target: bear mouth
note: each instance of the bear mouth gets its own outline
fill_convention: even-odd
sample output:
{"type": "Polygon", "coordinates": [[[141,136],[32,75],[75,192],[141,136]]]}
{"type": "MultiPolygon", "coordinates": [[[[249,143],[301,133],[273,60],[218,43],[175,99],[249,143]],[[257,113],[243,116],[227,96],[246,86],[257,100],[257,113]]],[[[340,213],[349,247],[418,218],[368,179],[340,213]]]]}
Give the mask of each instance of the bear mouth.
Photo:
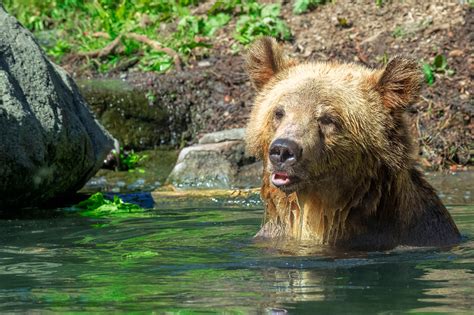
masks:
{"type": "Polygon", "coordinates": [[[293,176],[291,176],[286,172],[273,172],[271,176],[271,180],[273,185],[282,190],[289,190],[287,189],[298,182],[297,178],[293,176]]]}

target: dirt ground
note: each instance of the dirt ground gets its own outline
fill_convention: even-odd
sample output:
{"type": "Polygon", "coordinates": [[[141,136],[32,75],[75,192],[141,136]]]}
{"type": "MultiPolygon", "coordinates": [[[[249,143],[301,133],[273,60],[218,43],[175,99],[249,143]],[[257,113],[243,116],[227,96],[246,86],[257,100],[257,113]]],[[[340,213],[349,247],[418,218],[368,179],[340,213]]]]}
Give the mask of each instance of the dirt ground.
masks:
{"type": "MultiPolygon", "coordinates": [[[[302,15],[293,15],[291,2],[284,1],[282,5],[282,15],[293,32],[293,39],[283,44],[291,56],[303,61],[319,61],[334,60],[361,63],[371,67],[379,67],[396,55],[406,55],[421,61],[430,63],[436,55],[443,54],[447,57],[449,69],[455,70],[453,75],[437,74],[433,86],[423,85],[421,99],[407,110],[415,136],[418,140],[421,165],[428,168],[437,169],[473,163],[473,92],[472,78],[474,71],[473,39],[474,35],[474,9],[457,1],[384,1],[383,7],[377,7],[373,0],[363,1],[338,1],[317,7],[312,11],[302,15]]],[[[230,23],[213,38],[213,48],[208,52],[201,54],[197,53],[180,72],[174,71],[164,74],[142,73],[131,70],[125,72],[111,72],[108,76],[124,78],[137,87],[154,93],[158,104],[173,113],[170,119],[170,128],[179,137],[181,145],[197,141],[199,135],[206,132],[245,126],[254,95],[244,71],[243,52],[233,55],[231,47],[235,42],[232,36],[235,24],[230,23]]],[[[204,3],[195,13],[203,13],[209,3],[204,3]]]]}

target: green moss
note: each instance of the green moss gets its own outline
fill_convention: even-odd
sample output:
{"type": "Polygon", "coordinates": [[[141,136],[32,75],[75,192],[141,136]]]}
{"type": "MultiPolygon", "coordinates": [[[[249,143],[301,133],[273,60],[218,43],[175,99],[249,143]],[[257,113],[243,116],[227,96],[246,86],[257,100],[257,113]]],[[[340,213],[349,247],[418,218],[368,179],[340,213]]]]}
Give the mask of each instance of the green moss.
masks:
{"type": "Polygon", "coordinates": [[[126,146],[135,149],[143,149],[157,146],[164,142],[170,142],[170,136],[167,123],[168,119],[168,113],[152,100],[148,94],[144,91],[139,91],[134,89],[125,82],[118,80],[83,80],[78,83],[81,92],[84,96],[91,108],[105,128],[119,141],[122,146],[126,146]]]}
{"type": "Polygon", "coordinates": [[[146,210],[135,204],[123,202],[118,196],[114,196],[112,200],[106,199],[102,193],[99,192],[94,194],[87,199],[83,201],[72,207],[74,209],[79,209],[82,216],[92,217],[115,216],[122,216],[129,217],[133,213],[140,213],[146,210]]]}

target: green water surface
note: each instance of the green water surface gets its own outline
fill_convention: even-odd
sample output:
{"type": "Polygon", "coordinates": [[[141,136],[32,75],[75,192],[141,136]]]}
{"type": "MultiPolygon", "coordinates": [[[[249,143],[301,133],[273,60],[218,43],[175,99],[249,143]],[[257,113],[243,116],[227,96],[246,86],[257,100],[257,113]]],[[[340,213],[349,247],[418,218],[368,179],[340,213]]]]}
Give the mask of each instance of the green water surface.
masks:
{"type": "Polygon", "coordinates": [[[319,248],[301,248],[290,244],[276,249],[272,244],[256,243],[251,238],[259,229],[263,212],[261,204],[255,200],[243,200],[231,203],[224,200],[212,200],[195,208],[192,201],[173,206],[157,204],[143,212],[98,218],[85,217],[61,209],[41,219],[0,219],[0,313],[19,312],[118,312],[122,313],[145,312],[191,314],[198,313],[261,314],[306,314],[439,313],[474,313],[474,207],[470,200],[470,193],[461,181],[456,188],[458,193],[451,187],[441,193],[464,237],[462,244],[449,249],[397,249],[389,252],[355,253],[334,252],[319,248]]]}

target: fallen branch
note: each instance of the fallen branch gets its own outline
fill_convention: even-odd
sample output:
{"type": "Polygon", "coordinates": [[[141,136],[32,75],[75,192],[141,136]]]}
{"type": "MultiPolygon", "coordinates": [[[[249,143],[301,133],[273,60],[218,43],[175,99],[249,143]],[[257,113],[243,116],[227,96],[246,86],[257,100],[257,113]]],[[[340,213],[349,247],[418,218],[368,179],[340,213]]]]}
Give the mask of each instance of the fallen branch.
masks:
{"type": "Polygon", "coordinates": [[[146,44],[153,48],[153,49],[157,51],[161,51],[167,54],[173,58],[175,66],[178,71],[181,71],[181,60],[178,54],[172,49],[167,47],[163,47],[160,43],[149,38],[147,36],[131,32],[132,33],[129,33],[125,34],[126,37],[146,44]]]}
{"type": "Polygon", "coordinates": [[[92,37],[99,38],[103,38],[110,39],[110,35],[108,33],[104,32],[95,32],[91,34],[92,37]]]}
{"type": "MultiPolygon", "coordinates": [[[[163,52],[167,54],[172,57],[176,68],[178,71],[182,71],[181,63],[181,59],[176,51],[172,49],[167,47],[163,47],[160,43],[149,38],[147,36],[131,32],[119,35],[111,42],[106,46],[104,48],[93,51],[87,52],[82,52],[71,55],[70,59],[73,60],[78,57],[93,58],[102,58],[109,55],[116,51],[118,47],[122,44],[121,41],[123,37],[130,39],[149,45],[154,50],[163,52]]],[[[96,32],[92,34],[93,37],[110,38],[110,35],[104,32],[96,32]]]]}
{"type": "Polygon", "coordinates": [[[121,36],[117,36],[113,41],[103,48],[98,50],[87,52],[83,52],[76,54],[79,56],[84,57],[95,58],[99,58],[104,57],[114,52],[121,43],[121,36]]]}

